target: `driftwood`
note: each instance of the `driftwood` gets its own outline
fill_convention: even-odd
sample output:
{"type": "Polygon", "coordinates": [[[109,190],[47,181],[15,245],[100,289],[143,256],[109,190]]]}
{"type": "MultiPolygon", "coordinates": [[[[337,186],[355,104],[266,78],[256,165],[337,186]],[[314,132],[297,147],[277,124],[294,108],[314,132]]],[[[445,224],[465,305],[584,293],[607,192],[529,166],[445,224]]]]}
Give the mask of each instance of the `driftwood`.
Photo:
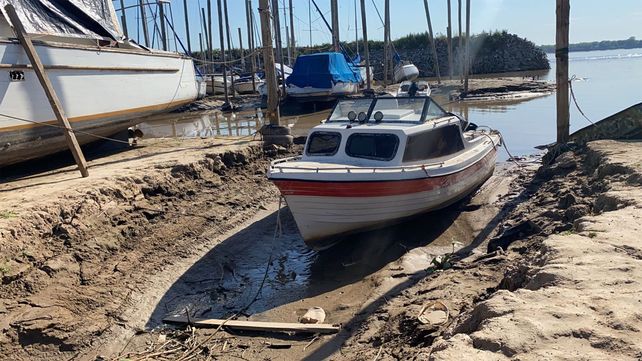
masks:
{"type": "Polygon", "coordinates": [[[247,321],[216,319],[193,319],[189,320],[185,317],[171,317],[162,320],[167,323],[182,324],[189,324],[196,327],[218,327],[222,326],[242,330],[256,331],[277,332],[311,333],[318,334],[329,334],[336,333],[340,330],[340,326],[327,324],[309,324],[293,323],[271,322],[247,321]]]}

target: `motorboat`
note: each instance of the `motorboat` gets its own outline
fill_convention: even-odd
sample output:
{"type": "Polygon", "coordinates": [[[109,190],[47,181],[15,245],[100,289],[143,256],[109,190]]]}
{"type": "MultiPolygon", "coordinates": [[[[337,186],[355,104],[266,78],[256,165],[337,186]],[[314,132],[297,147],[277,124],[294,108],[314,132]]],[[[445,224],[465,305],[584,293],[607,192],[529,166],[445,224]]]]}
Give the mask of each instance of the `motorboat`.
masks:
{"type": "Polygon", "coordinates": [[[302,237],[310,247],[319,250],[329,247],[349,234],[379,228],[427,212],[439,210],[470,195],[492,175],[495,168],[497,147],[501,145],[501,135],[495,131],[478,129],[463,119],[445,111],[430,97],[382,97],[370,99],[352,99],[338,102],[327,119],[311,130],[302,156],[273,161],[269,167],[268,177],[279,189],[293,215],[302,237]]]}
{"type": "Polygon", "coordinates": [[[393,74],[394,82],[397,83],[405,81],[412,81],[418,78],[419,74],[418,68],[412,63],[408,61],[402,61],[400,60],[395,63],[393,74]]]}
{"type": "Polygon", "coordinates": [[[234,88],[237,93],[244,94],[253,93],[257,92],[259,88],[264,82],[264,81],[256,75],[248,75],[246,76],[242,76],[237,79],[234,84],[234,88]]]}
{"type": "Polygon", "coordinates": [[[292,74],[286,79],[286,92],[289,97],[300,102],[321,102],[332,101],[340,97],[357,93],[362,82],[361,71],[356,64],[348,60],[344,54],[336,52],[325,52],[299,56],[296,61],[292,74]]]}
{"type": "Polygon", "coordinates": [[[233,90],[232,85],[233,80],[236,81],[239,77],[236,75],[226,75],[224,78],[223,74],[209,74],[204,77],[207,79],[207,93],[213,95],[224,94],[225,86],[225,80],[227,80],[227,88],[229,93],[233,90]]]}
{"type": "MultiPolygon", "coordinates": [[[[195,68],[191,58],[182,54],[152,49],[139,45],[125,37],[121,30],[111,1],[99,0],[68,0],[50,1],[32,0],[10,1],[0,1],[1,6],[11,3],[32,41],[56,94],[80,144],[98,140],[97,136],[111,136],[139,122],[142,117],[171,111],[195,100],[200,92],[195,68]]],[[[2,94],[0,104],[0,166],[6,165],[39,157],[67,149],[68,145],[48,100],[7,15],[4,11],[0,18],[0,66],[6,73],[0,85],[2,94]]]]}
{"type": "Polygon", "coordinates": [[[399,86],[399,87],[393,96],[400,97],[408,97],[413,83],[415,83],[416,87],[416,91],[414,96],[431,96],[431,89],[427,81],[403,81],[399,86]]]}

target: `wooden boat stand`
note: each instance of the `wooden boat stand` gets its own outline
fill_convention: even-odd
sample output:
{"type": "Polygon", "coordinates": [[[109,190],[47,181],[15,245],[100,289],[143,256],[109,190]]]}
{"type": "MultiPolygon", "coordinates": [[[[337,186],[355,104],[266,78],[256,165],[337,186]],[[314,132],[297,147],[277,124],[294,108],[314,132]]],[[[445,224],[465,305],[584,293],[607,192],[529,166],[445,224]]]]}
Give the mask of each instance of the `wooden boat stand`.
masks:
{"type": "Polygon", "coordinates": [[[23,25],[18,17],[14,7],[10,4],[5,6],[5,10],[11,21],[14,30],[30,61],[48,99],[54,113],[59,123],[64,129],[65,138],[81,173],[82,177],[88,177],[88,173],[86,161],[75,135],[65,114],[60,101],[46,73],[43,65],[28,34],[27,34],[23,25]]]}

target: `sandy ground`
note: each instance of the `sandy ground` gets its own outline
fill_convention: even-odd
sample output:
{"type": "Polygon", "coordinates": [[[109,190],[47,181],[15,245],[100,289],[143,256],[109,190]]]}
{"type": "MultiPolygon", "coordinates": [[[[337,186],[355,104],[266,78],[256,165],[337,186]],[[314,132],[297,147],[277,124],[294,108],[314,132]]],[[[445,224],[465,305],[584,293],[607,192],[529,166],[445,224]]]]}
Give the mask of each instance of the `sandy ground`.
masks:
{"type": "Polygon", "coordinates": [[[192,255],[205,252],[217,243],[224,235],[276,200],[276,191],[265,178],[268,161],[260,144],[247,139],[170,140],[148,141],[142,147],[90,162],[90,178],[84,179],[71,167],[0,184],[0,268],[2,279],[0,286],[0,353],[3,359],[93,359],[93,351],[144,326],[161,294],[192,260],[192,255]]]}

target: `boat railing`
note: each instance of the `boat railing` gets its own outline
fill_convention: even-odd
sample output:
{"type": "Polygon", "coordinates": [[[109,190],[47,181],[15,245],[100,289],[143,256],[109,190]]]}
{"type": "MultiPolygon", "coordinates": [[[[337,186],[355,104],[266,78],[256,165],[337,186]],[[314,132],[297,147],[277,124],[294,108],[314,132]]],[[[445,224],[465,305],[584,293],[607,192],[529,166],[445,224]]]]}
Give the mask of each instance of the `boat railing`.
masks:
{"type": "Polygon", "coordinates": [[[323,167],[301,166],[285,166],[281,164],[293,161],[300,160],[302,156],[296,156],[273,161],[270,168],[281,173],[288,170],[307,171],[318,173],[344,171],[347,173],[377,173],[377,171],[384,173],[387,171],[399,171],[404,172],[422,170],[427,173],[427,169],[438,169],[444,167],[444,162],[439,162],[423,164],[401,166],[381,167],[323,167]]]}

